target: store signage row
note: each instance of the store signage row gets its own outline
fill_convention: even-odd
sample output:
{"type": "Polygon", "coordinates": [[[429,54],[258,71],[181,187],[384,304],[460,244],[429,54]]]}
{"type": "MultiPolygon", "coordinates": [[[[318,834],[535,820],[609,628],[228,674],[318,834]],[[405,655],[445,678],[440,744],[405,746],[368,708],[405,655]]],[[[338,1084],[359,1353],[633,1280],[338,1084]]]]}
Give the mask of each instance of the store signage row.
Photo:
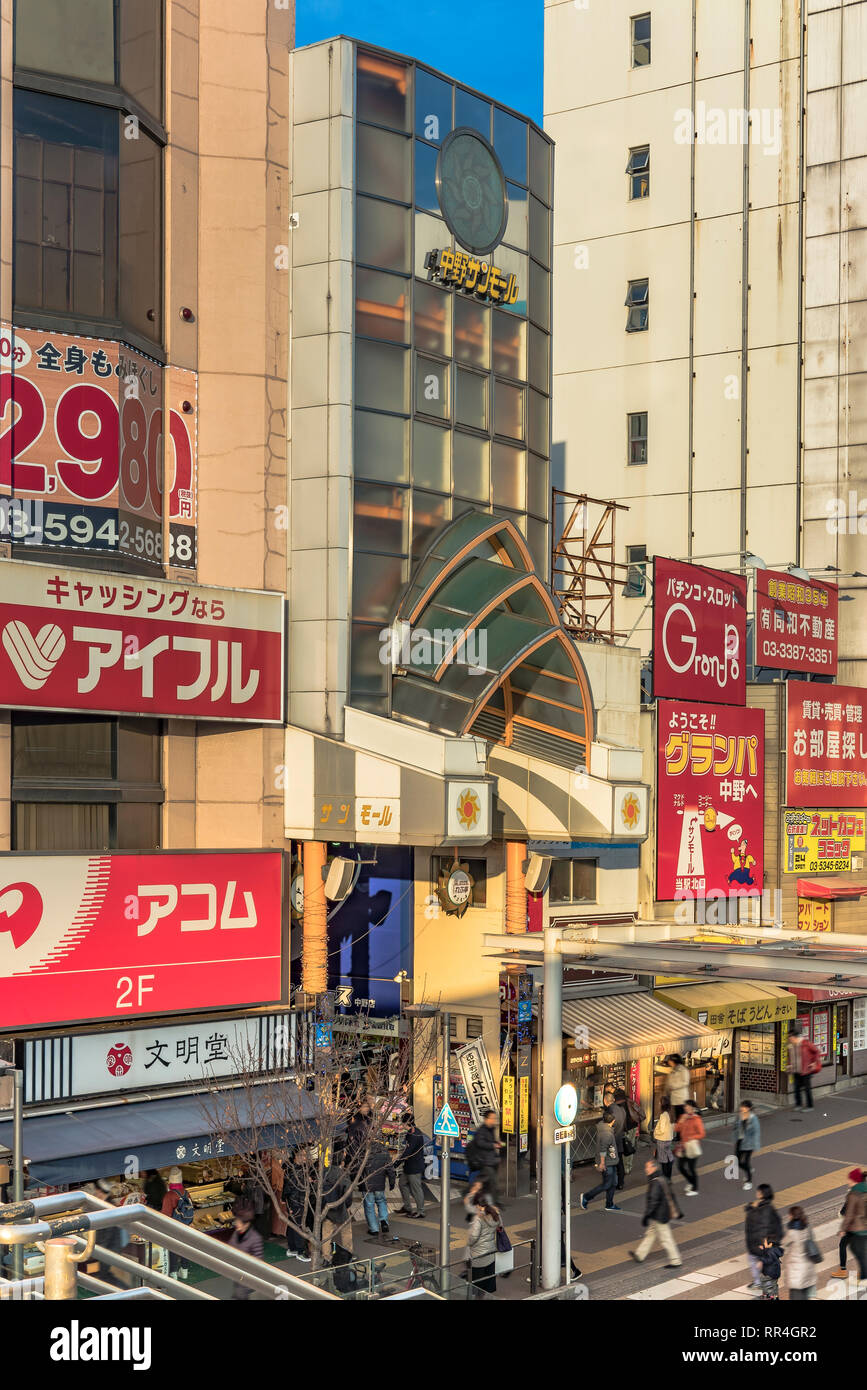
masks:
{"type": "Polygon", "coordinates": [[[175,716],[262,723],[283,722],[283,598],[280,594],[204,587],[7,560],[0,561],[0,704],[9,707],[175,716]]]}
{"type": "Polygon", "coordinates": [[[849,872],[852,868],[852,854],[864,852],[867,847],[865,832],[867,825],[867,813],[859,811],[791,809],[786,807],[783,812],[783,872],[788,874],[849,872]]]}
{"type": "Polygon", "coordinates": [[[0,891],[0,1019],[6,1029],[190,1011],[282,1002],[282,854],[271,851],[253,852],[120,854],[101,856],[7,856],[0,891]]]}
{"type": "Polygon", "coordinates": [[[177,567],[196,568],[197,377],[194,372],[163,366],[121,342],[72,336],[0,323],[0,538],[69,551],[114,551],[159,566],[162,559],[163,477],[168,478],[170,550],[168,562],[177,567]]]}
{"type": "Polygon", "coordinates": [[[27,1040],[24,1045],[25,1097],[29,1103],[207,1082],[211,1079],[266,1071],[289,1060],[290,1017],[287,1013],[173,1025],[156,1024],[141,1028],[119,1026],[113,1032],[27,1040]],[[66,1045],[67,1056],[53,1060],[50,1053],[54,1044],[66,1045]],[[56,1064],[45,1066],[46,1058],[56,1064]]]}
{"type": "Polygon", "coordinates": [[[838,586],[813,579],[807,582],[784,572],[758,569],[756,573],[756,618],[755,663],[758,667],[801,671],[836,676],[838,659],[838,586]]]}
{"type": "Polygon", "coordinates": [[[745,701],[746,681],[745,645],[747,584],[745,578],[702,566],[691,565],[659,556],[654,558],[653,581],[653,695],[713,703],[743,705],[745,701]]]}
{"type": "Polygon", "coordinates": [[[464,291],[482,300],[497,304],[514,305],[518,298],[518,283],[514,273],[506,273],[487,261],[474,257],[463,251],[446,248],[432,250],[427,253],[424,263],[428,271],[428,278],[464,291]]]}
{"type": "Polygon", "coordinates": [[[763,710],[668,701],[658,702],[657,827],[657,899],[663,901],[733,894],[758,895],[762,892],[763,872],[764,755],[764,715],[763,710]]]}
{"type": "MultiPolygon", "coordinates": [[[[388,796],[364,796],[356,789],[353,793],[343,788],[333,793],[317,794],[314,799],[314,833],[317,838],[334,839],[338,837],[367,841],[379,838],[396,840],[401,830],[401,793],[388,796]]],[[[410,807],[415,824],[422,817],[440,837],[451,843],[457,840],[470,844],[483,843],[490,839],[493,782],[480,780],[446,779],[445,784],[445,813],[441,812],[438,800],[422,802],[414,799],[410,807]]],[[[383,763],[386,774],[393,773],[395,765],[383,763]]]]}
{"type": "Polygon", "coordinates": [[[789,680],[787,686],[786,771],[786,804],[793,807],[867,807],[867,688],[789,680]]]}

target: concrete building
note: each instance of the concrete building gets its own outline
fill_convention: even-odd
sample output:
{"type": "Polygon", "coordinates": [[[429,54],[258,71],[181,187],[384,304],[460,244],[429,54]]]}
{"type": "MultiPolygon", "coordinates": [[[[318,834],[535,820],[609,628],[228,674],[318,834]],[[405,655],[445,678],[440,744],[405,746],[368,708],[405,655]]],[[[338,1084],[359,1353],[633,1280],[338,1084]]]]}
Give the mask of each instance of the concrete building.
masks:
{"type": "MultiPolygon", "coordinates": [[[[792,563],[818,573],[833,565],[850,597],[842,633],[840,680],[863,684],[867,645],[867,603],[860,574],[864,566],[867,393],[864,272],[867,141],[866,6],[837,0],[742,0],[723,6],[676,0],[641,11],[621,0],[603,6],[547,0],[545,36],[545,128],[555,142],[554,484],[627,503],[618,521],[618,561],[637,564],[657,553],[738,568],[749,551],[771,566],[792,563]]],[[[648,589],[639,568],[630,573],[618,603],[618,626],[649,648],[648,589]]]]}

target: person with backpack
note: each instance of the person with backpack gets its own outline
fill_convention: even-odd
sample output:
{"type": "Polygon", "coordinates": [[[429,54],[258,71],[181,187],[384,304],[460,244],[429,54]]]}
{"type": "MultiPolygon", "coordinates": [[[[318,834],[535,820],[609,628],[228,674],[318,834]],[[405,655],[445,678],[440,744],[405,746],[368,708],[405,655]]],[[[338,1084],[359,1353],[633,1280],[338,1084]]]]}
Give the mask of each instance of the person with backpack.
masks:
{"type": "Polygon", "coordinates": [[[739,1106],[738,1117],[734,1125],[735,1148],[740,1175],[743,1179],[743,1191],[751,1191],[753,1186],[752,1159],[759,1148],[761,1137],[759,1120],[755,1112],[751,1101],[745,1100],[739,1106]]]}
{"type": "Polygon", "coordinates": [[[496,1294],[496,1255],[498,1247],[497,1234],[501,1226],[500,1210],[482,1198],[477,1198],[474,1217],[467,1234],[467,1258],[470,1265],[472,1285],[486,1293],[496,1294]]]}
{"type": "Polygon", "coordinates": [[[648,1179],[644,1216],[641,1220],[646,1232],[635,1250],[629,1250],[630,1257],[638,1263],[644,1262],[658,1239],[668,1258],[665,1268],[672,1269],[682,1266],[682,1260],[671,1229],[672,1219],[682,1219],[683,1215],[678,1206],[673,1193],[656,1160],[648,1159],[645,1164],[645,1173],[648,1179]]]}
{"type": "Polygon", "coordinates": [[[783,1237],[782,1223],[778,1212],[773,1204],[774,1192],[770,1184],[760,1184],[758,1190],[758,1197],[745,1208],[745,1238],[749,1264],[753,1276],[752,1291],[762,1291],[763,1260],[768,1246],[780,1247],[783,1237]]]}
{"type": "Polygon", "coordinates": [[[683,1112],[676,1122],[675,1127],[678,1137],[675,1149],[679,1170],[687,1182],[685,1196],[698,1196],[698,1173],[697,1162],[702,1153],[701,1141],[705,1136],[705,1127],[695,1102],[688,1098],[683,1105],[683,1112]]]}
{"type": "Polygon", "coordinates": [[[601,1181],[591,1189],[581,1195],[579,1199],[581,1209],[586,1211],[590,1201],[600,1194],[605,1194],[605,1210],[617,1212],[623,1210],[613,1202],[617,1179],[618,1155],[613,1122],[615,1118],[613,1107],[608,1107],[603,1110],[602,1115],[596,1127],[596,1167],[601,1175],[601,1181]]]}
{"type": "Polygon", "coordinates": [[[489,1108],[483,1112],[482,1122],[476,1129],[468,1143],[466,1151],[471,1178],[480,1177],[490,1204],[494,1206],[498,1199],[497,1182],[503,1144],[496,1136],[497,1114],[493,1109],[489,1108]]]}
{"type": "Polygon", "coordinates": [[[798,1118],[798,1111],[813,1109],[812,1084],[812,1076],[821,1069],[820,1051],[814,1042],[803,1034],[802,1025],[796,1021],[791,1025],[787,1049],[787,1070],[794,1083],[794,1118],[798,1118]]]}
{"type": "MultiPolygon", "coordinates": [[[[171,1217],[186,1226],[192,1226],[195,1214],[195,1208],[183,1182],[182,1172],[177,1166],[169,1171],[169,1187],[162,1204],[162,1214],[171,1217]]],[[[169,1251],[169,1274],[184,1280],[188,1279],[189,1269],[186,1261],[175,1252],[169,1251]]]]}
{"type": "Polygon", "coordinates": [[[790,1301],[806,1301],[816,1298],[816,1265],[820,1262],[812,1258],[818,1249],[811,1231],[808,1218],[802,1206],[796,1205],[789,1208],[789,1218],[783,1243],[787,1261],[786,1270],[790,1301]]]}

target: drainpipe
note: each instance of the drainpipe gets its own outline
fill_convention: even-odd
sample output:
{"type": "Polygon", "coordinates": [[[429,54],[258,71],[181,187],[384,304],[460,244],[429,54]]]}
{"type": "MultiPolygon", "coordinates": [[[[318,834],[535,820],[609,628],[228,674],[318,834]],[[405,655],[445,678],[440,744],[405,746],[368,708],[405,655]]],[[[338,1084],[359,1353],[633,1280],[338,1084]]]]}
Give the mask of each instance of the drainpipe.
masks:
{"type": "Polygon", "coordinates": [[[545,922],[544,933],[542,1024],[542,1061],[541,1134],[542,1141],[541,1172],[542,1183],[541,1280],[543,1289],[555,1289],[560,1285],[561,1195],[562,1172],[559,1149],[553,1142],[554,1116],[554,1101],[562,1078],[562,985],[563,961],[557,949],[557,930],[545,922]]]}
{"type": "Polygon", "coordinates": [[[324,993],[327,988],[327,909],[322,872],[325,866],[327,846],[324,842],[308,841],[303,843],[303,877],[304,901],[302,935],[302,988],[306,994],[315,995],[324,993]]]}

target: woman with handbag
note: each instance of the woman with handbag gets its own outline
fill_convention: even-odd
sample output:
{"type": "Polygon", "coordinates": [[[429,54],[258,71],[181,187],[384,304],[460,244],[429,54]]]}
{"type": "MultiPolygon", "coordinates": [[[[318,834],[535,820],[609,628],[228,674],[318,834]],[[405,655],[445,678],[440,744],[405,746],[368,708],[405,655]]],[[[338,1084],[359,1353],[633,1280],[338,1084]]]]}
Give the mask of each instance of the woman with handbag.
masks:
{"type": "Polygon", "coordinates": [[[673,1160],[673,1149],[674,1133],[671,1112],[671,1102],[668,1096],[663,1096],[660,1105],[660,1113],[653,1131],[654,1146],[656,1159],[665,1178],[670,1181],[672,1172],[673,1160]]]}
{"type": "Polygon", "coordinates": [[[786,1273],[790,1301],[806,1301],[816,1298],[816,1266],[822,1262],[821,1252],[813,1237],[807,1216],[802,1206],[796,1205],[789,1208],[789,1219],[783,1242],[786,1255],[786,1273]]]}
{"type": "Polygon", "coordinates": [[[496,1254],[499,1248],[499,1232],[503,1230],[499,1210],[480,1197],[476,1202],[475,1215],[469,1228],[467,1239],[467,1258],[471,1268],[471,1283],[485,1293],[496,1294],[496,1254]]]}
{"type": "Polygon", "coordinates": [[[689,1099],[684,1102],[683,1112],[677,1121],[675,1127],[678,1139],[674,1152],[678,1160],[678,1167],[687,1184],[685,1192],[686,1197],[698,1195],[698,1178],[697,1161],[702,1153],[701,1141],[705,1136],[705,1128],[695,1102],[689,1099]]]}

